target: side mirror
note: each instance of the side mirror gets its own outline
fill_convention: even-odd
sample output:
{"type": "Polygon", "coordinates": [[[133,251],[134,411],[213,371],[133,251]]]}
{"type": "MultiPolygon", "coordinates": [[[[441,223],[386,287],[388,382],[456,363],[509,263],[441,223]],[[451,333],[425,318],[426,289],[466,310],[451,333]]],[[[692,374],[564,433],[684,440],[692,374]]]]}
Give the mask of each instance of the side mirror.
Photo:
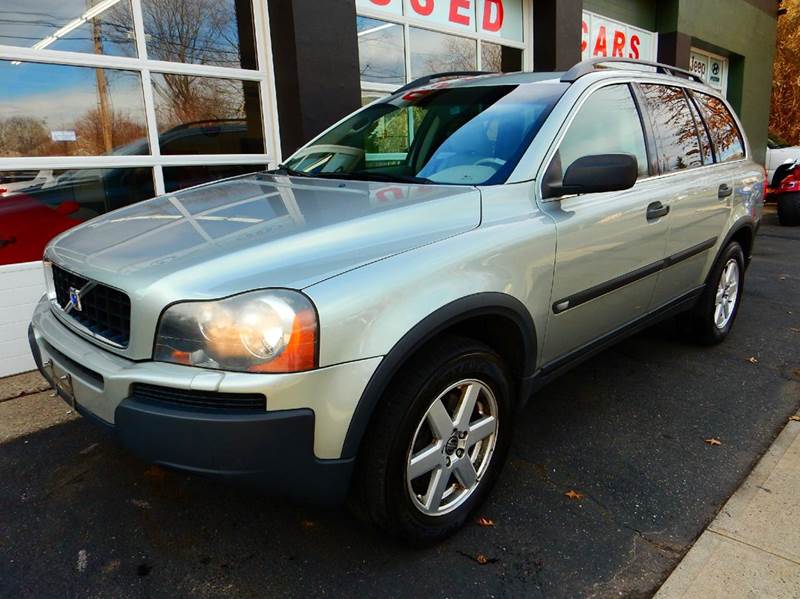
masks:
{"type": "Polygon", "coordinates": [[[549,184],[546,188],[546,197],[551,198],[575,194],[598,193],[627,190],[634,186],[638,178],[638,162],[635,156],[628,154],[602,154],[582,157],[573,162],[568,168],[560,184],[549,184]]]}

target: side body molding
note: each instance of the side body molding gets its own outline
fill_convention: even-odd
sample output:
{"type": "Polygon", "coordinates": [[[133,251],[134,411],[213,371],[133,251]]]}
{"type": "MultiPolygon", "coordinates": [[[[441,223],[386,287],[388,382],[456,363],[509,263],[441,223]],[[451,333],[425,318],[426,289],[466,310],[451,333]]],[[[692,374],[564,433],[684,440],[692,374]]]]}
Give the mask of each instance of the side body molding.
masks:
{"type": "Polygon", "coordinates": [[[365,431],[374,411],[392,379],[412,355],[427,342],[443,331],[468,319],[483,316],[501,316],[512,320],[518,327],[524,344],[519,349],[523,358],[524,369],[519,375],[520,397],[523,401],[527,399],[528,387],[524,382],[530,379],[535,371],[537,351],[537,337],[533,320],[530,313],[521,301],[507,294],[494,292],[483,292],[460,298],[440,308],[421,321],[403,336],[383,359],[371,378],[357,406],[350,423],[342,450],[342,458],[354,457],[357,453],[365,431]]]}

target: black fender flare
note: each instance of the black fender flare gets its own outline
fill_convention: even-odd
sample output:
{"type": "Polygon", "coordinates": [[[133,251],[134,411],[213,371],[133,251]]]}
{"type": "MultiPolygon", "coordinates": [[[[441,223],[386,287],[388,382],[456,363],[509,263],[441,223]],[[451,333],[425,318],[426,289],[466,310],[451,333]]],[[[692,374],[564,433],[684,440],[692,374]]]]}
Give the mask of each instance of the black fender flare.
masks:
{"type": "Polygon", "coordinates": [[[363,436],[374,411],[392,379],[412,355],[423,345],[448,328],[470,318],[481,316],[502,316],[513,320],[521,332],[524,345],[523,350],[525,369],[521,374],[523,380],[529,379],[535,370],[537,351],[537,337],[533,319],[529,311],[521,301],[507,294],[494,292],[482,292],[458,299],[438,309],[418,323],[405,334],[384,357],[370,379],[358,403],[351,419],[342,449],[341,458],[350,458],[357,455],[363,436]]]}

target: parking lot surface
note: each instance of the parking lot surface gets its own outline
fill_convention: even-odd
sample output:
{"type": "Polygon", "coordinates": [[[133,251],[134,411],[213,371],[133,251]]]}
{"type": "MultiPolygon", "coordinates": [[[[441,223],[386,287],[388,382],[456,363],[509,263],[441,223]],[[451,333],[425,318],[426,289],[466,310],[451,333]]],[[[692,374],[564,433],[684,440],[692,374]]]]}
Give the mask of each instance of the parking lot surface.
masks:
{"type": "Polygon", "coordinates": [[[345,510],[325,510],[282,503],[253,492],[149,466],[121,450],[98,428],[69,412],[65,403],[38,392],[0,402],[0,597],[272,597],[355,596],[362,597],[651,596],[756,463],[800,403],[800,229],[779,228],[771,211],[760,233],[738,321],[727,343],[711,349],[683,343],[670,321],[649,330],[592,359],[541,391],[518,419],[510,460],[492,496],[479,515],[489,527],[473,523],[439,547],[413,551],[356,522],[345,510]]]}

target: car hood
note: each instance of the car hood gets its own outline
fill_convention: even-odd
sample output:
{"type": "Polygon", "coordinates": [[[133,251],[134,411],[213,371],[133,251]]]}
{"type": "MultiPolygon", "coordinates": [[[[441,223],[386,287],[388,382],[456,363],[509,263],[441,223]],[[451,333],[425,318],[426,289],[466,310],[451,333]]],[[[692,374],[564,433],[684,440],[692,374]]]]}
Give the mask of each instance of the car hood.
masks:
{"type": "Polygon", "coordinates": [[[51,242],[45,256],[69,270],[127,291],[132,297],[149,295],[156,289],[162,301],[217,298],[259,288],[280,287],[300,289],[359,266],[476,228],[480,221],[480,192],[474,187],[399,184],[302,178],[260,174],[231,179],[155,198],[107,214],[68,231],[51,242]]]}

